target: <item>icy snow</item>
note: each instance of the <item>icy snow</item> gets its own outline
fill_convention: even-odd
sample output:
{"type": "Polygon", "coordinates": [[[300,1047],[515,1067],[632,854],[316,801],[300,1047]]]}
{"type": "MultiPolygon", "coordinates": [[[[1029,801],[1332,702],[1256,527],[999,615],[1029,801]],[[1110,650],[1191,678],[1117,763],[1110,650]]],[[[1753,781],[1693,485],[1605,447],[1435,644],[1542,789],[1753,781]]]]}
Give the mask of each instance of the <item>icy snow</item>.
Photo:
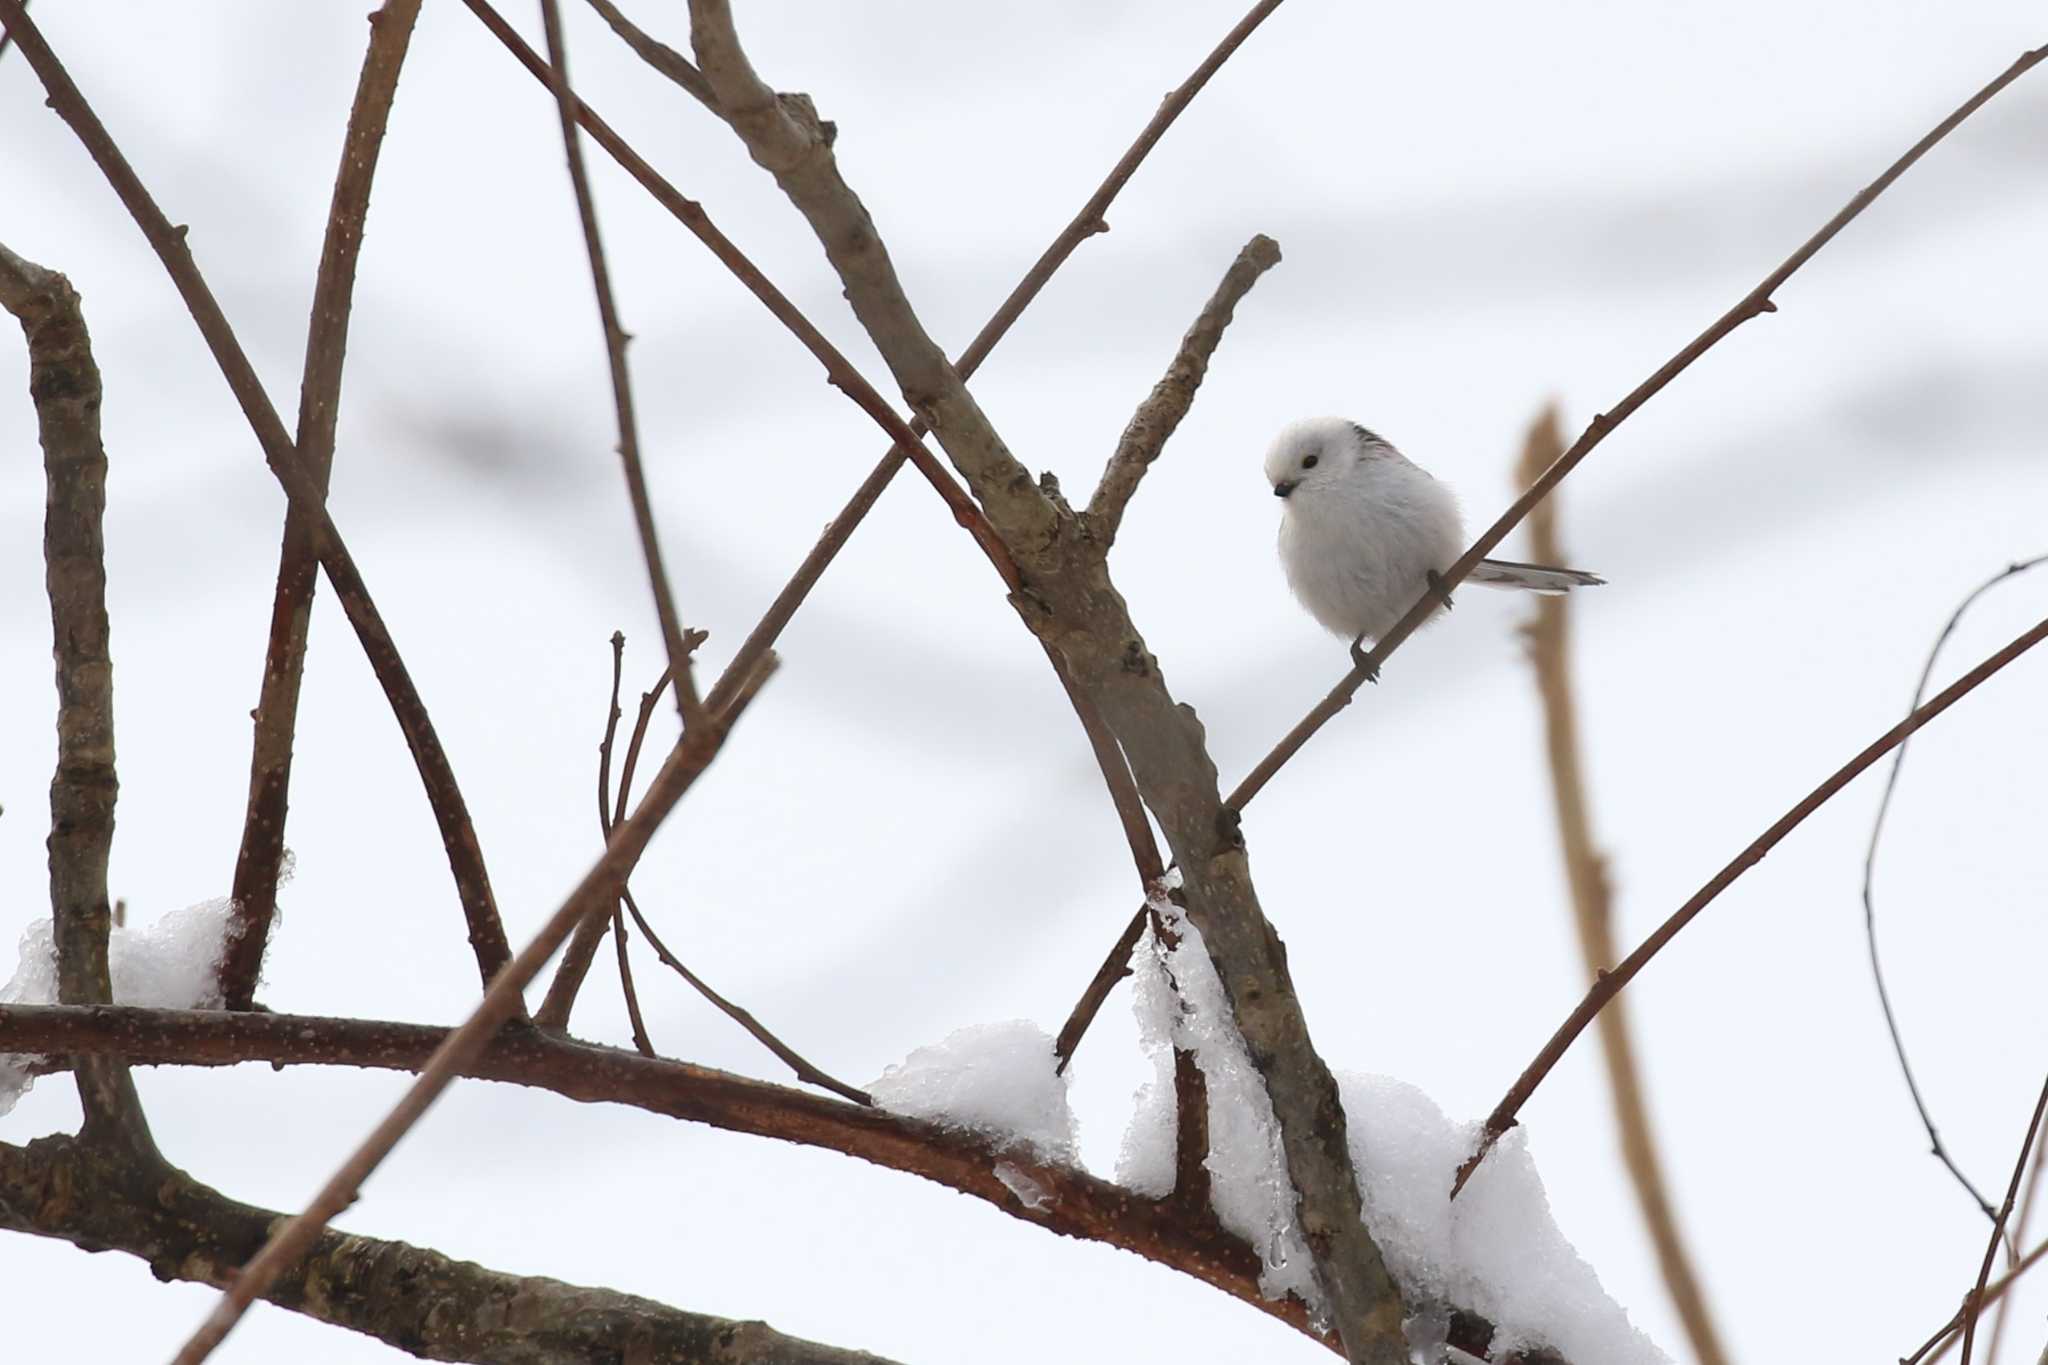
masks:
{"type": "Polygon", "coordinates": [[[1076,1129],[1065,1078],[1057,1073],[1052,1038],[1030,1021],[1015,1020],[961,1028],[940,1043],[918,1048],[867,1088],[877,1104],[887,1111],[983,1136],[1001,1151],[1024,1153],[1043,1161],[1072,1165],[1078,1162],[1076,1129]]]}
{"type": "MultiPolygon", "coordinates": [[[[175,1009],[216,1009],[223,1003],[218,974],[230,918],[231,900],[220,898],[170,912],[145,929],[112,928],[109,940],[109,965],[116,1004],[175,1009]]],[[[20,940],[20,962],[14,974],[0,990],[0,1004],[48,1005],[57,1003],[57,980],[52,922],[47,918],[29,923],[20,940]]],[[[33,1081],[29,1070],[42,1059],[24,1054],[0,1054],[0,1116],[6,1115],[33,1081]]]]}
{"type": "MultiPolygon", "coordinates": [[[[1454,1170],[1476,1144],[1479,1124],[1452,1122],[1423,1092],[1399,1080],[1361,1075],[1338,1076],[1367,1228],[1418,1315],[1455,1306],[1480,1313],[1496,1323],[1495,1351],[1549,1345],[1577,1365],[1666,1362],[1664,1354],[1633,1325],[1557,1228],[1520,1129],[1501,1142],[1454,1203],[1448,1197],[1454,1170]]],[[[1212,1203],[1220,1220],[1259,1250],[1265,1263],[1260,1288],[1270,1298],[1292,1293],[1319,1310],[1310,1259],[1300,1233],[1270,1101],[1235,1027],[1199,934],[1163,896],[1153,903],[1182,937],[1178,946],[1165,950],[1148,934],[1135,951],[1137,1019],[1145,1047],[1155,1062],[1156,1078],[1143,1088],[1119,1158],[1118,1182],[1156,1198],[1172,1187],[1174,1159],[1172,1049],[1192,1049],[1208,1083],[1212,1203]]]]}

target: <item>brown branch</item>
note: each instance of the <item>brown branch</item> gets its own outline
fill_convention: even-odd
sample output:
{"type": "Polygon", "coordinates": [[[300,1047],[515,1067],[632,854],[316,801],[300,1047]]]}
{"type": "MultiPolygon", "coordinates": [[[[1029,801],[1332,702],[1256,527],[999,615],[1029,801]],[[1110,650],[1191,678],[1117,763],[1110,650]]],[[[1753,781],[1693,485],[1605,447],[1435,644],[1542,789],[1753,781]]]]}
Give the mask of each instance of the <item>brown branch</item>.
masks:
{"type": "Polygon", "coordinates": [[[1597,415],[1583,433],[1465,552],[1441,577],[1441,587],[1424,592],[1398,623],[1376,642],[1373,649],[1309,712],[1239,784],[1227,801],[1231,809],[1241,811],[1324,724],[1349,704],[1355,694],[1439,605],[1439,591],[1447,592],[1460,584],[1480,559],[1490,553],[1539,502],[1623,421],[1741,324],[1761,314],[1777,311],[1772,294],[1911,166],[1981,106],[2048,55],[2048,45],[2025,53],[1916,143],[1744,297],[1606,413],[1597,415]]]}
{"type": "Polygon", "coordinates": [[[1009,598],[1027,625],[1058,657],[1124,749],[1135,781],[1184,871],[1187,908],[1218,968],[1234,1017],[1272,1099],[1300,1223],[1332,1321],[1350,1359],[1395,1365],[1408,1359],[1400,1295],[1360,1217],[1360,1195],[1335,1082],[1311,1043],[1278,938],[1259,907],[1242,841],[1221,803],[1202,728],[1190,709],[1175,702],[1109,576],[1099,547],[1088,542],[1055,490],[1034,485],[915,317],[865,209],[836,171],[827,130],[802,96],[777,96],[751,71],[722,0],[691,0],[693,46],[721,113],[811,225],[871,340],[882,353],[912,409],[924,417],[1031,582],[1009,598]]]}
{"type": "Polygon", "coordinates": [[[1119,440],[1085,513],[1089,531],[1106,549],[1113,544],[1128,502],[1149,468],[1188,411],[1224,330],[1232,320],[1235,308],[1262,274],[1280,262],[1279,248],[1271,238],[1255,235],[1242,249],[1182,341],[1166,373],[1135,412],[1119,440]]]}
{"type": "MultiPolygon", "coordinates": [[[[77,294],[66,277],[25,260],[0,245],[0,306],[15,316],[23,331],[29,356],[28,391],[35,406],[47,488],[44,551],[57,692],[57,760],[50,788],[49,881],[59,1000],[66,1004],[108,1003],[113,999],[109,958],[111,911],[107,881],[118,791],[115,747],[110,627],[106,605],[104,518],[108,465],[100,427],[101,381],[77,294]]],[[[156,1151],[132,1080],[118,1056],[82,1058],[76,1074],[87,1139],[148,1155],[156,1151]]]]}
{"type": "MultiPolygon", "coordinates": [[[[2009,1248],[2024,1242],[2030,1226],[2037,1197],[2040,1193],[2044,1171],[2048,1169],[2048,1143],[2036,1143],[2033,1165],[2018,1209],[2017,1220],[2008,1228],[2007,1239],[2009,1248]]],[[[1994,1365],[1998,1362],[2010,1305],[2008,1301],[2000,1301],[1987,1346],[1987,1359],[1994,1365]]],[[[2014,1258],[2008,1269],[2009,1274],[2018,1268],[2018,1260],[2014,1258]]]]}
{"type": "Polygon", "coordinates": [[[677,611],[660,549],[642,460],[626,351],[628,338],[619,317],[576,124],[580,102],[570,84],[566,46],[558,0],[540,0],[549,58],[550,85],[556,98],[564,146],[604,334],[619,438],[618,446],[648,576],[666,649],[681,718],[686,725],[702,723],[702,707],[691,666],[691,650],[677,611]]]}
{"type": "Polygon", "coordinates": [[[2005,1225],[2013,1210],[2048,1103],[2048,1080],[2045,1079],[2019,1151],[2005,1197],[1997,1212],[1974,1285],[1965,1300],[1963,1312],[1961,1365],[1970,1365],[1973,1350],[1976,1324],[1982,1310],[1986,1287],[2005,1225]]]}
{"type": "Polygon", "coordinates": [[[1149,906],[1140,906],[1094,974],[1055,1040],[1055,1051],[1062,1072],[1114,987],[1131,974],[1130,957],[1150,917],[1149,906]]]}
{"type": "MultiPolygon", "coordinates": [[[[295,729],[318,565],[308,516],[287,508],[263,675],[254,719],[248,802],[232,887],[233,909],[221,973],[227,1007],[246,1010],[253,1002],[274,914],[283,857],[295,729]]],[[[329,487],[354,283],[372,185],[401,71],[420,9],[420,0],[390,0],[370,17],[371,33],[346,131],[314,289],[295,443],[300,463],[321,498],[329,487]]]]}
{"type": "Polygon", "coordinates": [[[451,768],[423,702],[313,480],[300,463],[294,445],[186,245],[182,228],[174,227],[162,213],[17,0],[0,0],[0,14],[47,90],[51,106],[70,125],[163,262],[259,441],[267,462],[290,501],[313,525],[317,555],[384,691],[422,777],[459,892],[481,978],[488,983],[511,956],[473,827],[451,768]]]}
{"type": "Polygon", "coordinates": [[[1611,971],[1602,976],[1520,1076],[1486,1120],[1479,1148],[1460,1167],[1453,1189],[1454,1196],[1498,1140],[1515,1122],[1520,1108],[1589,1023],[1678,932],[1803,821],[1850,782],[1908,737],[2048,636],[2048,619],[2044,619],[1975,667],[1855,755],[1757,837],[1611,971]]]}
{"type": "MultiPolygon", "coordinates": [[[[1201,1280],[1320,1340],[1298,1300],[1264,1300],[1257,1286],[1262,1267],[1258,1252],[1205,1216],[1195,1219],[1169,1200],[1150,1200],[1072,1167],[1036,1164],[1014,1152],[1000,1154],[1052,1195],[1043,1205],[1024,1206],[994,1172],[996,1152],[972,1134],[701,1066],[567,1040],[532,1029],[507,1029],[495,1037],[461,1070],[468,1077],[536,1088],[582,1103],[618,1104],[727,1131],[834,1151],[949,1187],[1048,1231],[1116,1246],[1201,1280]]],[[[0,1007],[0,1049],[62,1054],[115,1049],[142,1065],[225,1065],[258,1060],[278,1065],[331,1065],[416,1072],[438,1053],[452,1031],[438,1026],[282,1014],[147,1010],[129,1007],[0,1007]]]]}
{"type": "MultiPolygon", "coordinates": [[[[628,1294],[503,1273],[406,1243],[329,1231],[321,1234],[304,1261],[266,1290],[266,1300],[316,1320],[371,1336],[413,1356],[501,1365],[588,1365],[599,1360],[648,1365],[888,1365],[878,1357],[785,1336],[758,1322],[741,1322],[680,1310],[628,1294]]],[[[53,1136],[20,1147],[0,1143],[0,1228],[57,1239],[92,1250],[118,1249],[144,1259],[160,1277],[225,1287],[283,1214],[234,1201],[180,1171],[164,1166],[145,1184],[79,1141],[53,1136]]]]}
{"type": "MultiPolygon", "coordinates": [[[[1524,631],[1544,717],[1546,746],[1561,847],[1577,931],[1588,975],[1595,983],[1618,957],[1605,859],[1596,844],[1585,787],[1571,670],[1569,598],[1540,597],[1524,631]]],[[[1625,1000],[1617,1000],[1600,1015],[1600,1036],[1624,1161],[1669,1293],[1700,1365],[1725,1365],[1727,1357],[1686,1242],[1681,1234],[1644,1094],[1625,1000]]],[[[1529,430],[1518,472],[1521,482],[1533,480],[1563,452],[1556,408],[1546,408],[1529,430]]],[[[1558,500],[1550,498],[1535,507],[1529,520],[1531,559],[1543,564],[1567,563],[1558,531],[1558,500]]]]}
{"type": "MultiPolygon", "coordinates": [[[[1900,1365],[1919,1365],[1924,1360],[1930,1365],[1942,1359],[1960,1338],[1965,1316],[1970,1307],[1970,1296],[1966,1294],[1963,1304],[1951,1318],[1910,1355],[1901,1358],[1900,1365]]],[[[1986,1288],[1978,1302],[1978,1308],[1997,1301],[2003,1309],[2007,1302],[2007,1292],[2020,1277],[2048,1255],[2048,1241],[2035,1246],[2017,1260],[2008,1273],[1986,1288]]]]}
{"type": "Polygon", "coordinates": [[[446,1088],[520,1010],[520,994],[579,921],[616,901],[618,887],[668,813],[717,755],[727,734],[772,668],[772,658],[738,694],[730,710],[709,717],[672,752],[635,814],[616,830],[603,855],[557,911],[493,980],[473,1014],[435,1049],[414,1084],[301,1213],[277,1229],[254,1258],[244,1265],[213,1311],[176,1356],[174,1365],[201,1365],[257,1296],[312,1249],[326,1223],[352,1203],[361,1185],[446,1088]]]}

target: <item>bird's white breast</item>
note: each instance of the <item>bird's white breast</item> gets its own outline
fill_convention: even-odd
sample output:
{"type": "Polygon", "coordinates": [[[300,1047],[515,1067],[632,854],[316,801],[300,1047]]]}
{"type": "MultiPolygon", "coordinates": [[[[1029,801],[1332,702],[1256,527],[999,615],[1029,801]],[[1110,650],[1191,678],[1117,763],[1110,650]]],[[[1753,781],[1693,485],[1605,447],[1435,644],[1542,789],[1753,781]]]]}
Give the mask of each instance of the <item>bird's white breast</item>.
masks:
{"type": "Polygon", "coordinates": [[[1461,520],[1450,490],[1400,456],[1374,453],[1340,479],[1319,487],[1303,486],[1286,500],[1279,535],[1280,554],[1290,586],[1305,608],[1328,629],[1347,638],[1363,635],[1377,639],[1428,589],[1427,573],[1447,569],[1463,548],[1461,520]]]}

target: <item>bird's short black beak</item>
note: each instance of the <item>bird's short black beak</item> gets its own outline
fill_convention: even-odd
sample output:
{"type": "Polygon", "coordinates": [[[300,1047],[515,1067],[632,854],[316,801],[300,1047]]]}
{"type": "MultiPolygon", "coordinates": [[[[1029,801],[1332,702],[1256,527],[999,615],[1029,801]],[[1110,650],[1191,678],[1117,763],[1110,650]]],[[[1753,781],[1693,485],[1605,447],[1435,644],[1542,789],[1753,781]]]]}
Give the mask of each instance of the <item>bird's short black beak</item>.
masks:
{"type": "Polygon", "coordinates": [[[1297,481],[1286,480],[1274,484],[1273,491],[1275,496],[1283,498],[1290,496],[1297,486],[1297,481]]]}

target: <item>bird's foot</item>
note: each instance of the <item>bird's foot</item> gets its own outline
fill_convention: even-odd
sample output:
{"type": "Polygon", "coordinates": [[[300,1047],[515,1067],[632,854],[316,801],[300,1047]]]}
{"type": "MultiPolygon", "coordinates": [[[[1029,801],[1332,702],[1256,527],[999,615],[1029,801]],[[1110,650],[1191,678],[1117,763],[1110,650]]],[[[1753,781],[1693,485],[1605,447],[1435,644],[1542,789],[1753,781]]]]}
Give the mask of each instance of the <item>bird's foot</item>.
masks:
{"type": "Polygon", "coordinates": [[[1378,683],[1378,668],[1372,661],[1369,653],[1364,646],[1364,634],[1362,634],[1353,640],[1350,646],[1350,654],[1355,668],[1364,674],[1367,682],[1378,683]]]}
{"type": "Polygon", "coordinates": [[[1430,570],[1425,573],[1429,586],[1447,612],[1453,609],[1453,599],[1444,584],[1443,576],[1434,570],[1430,570]]]}

